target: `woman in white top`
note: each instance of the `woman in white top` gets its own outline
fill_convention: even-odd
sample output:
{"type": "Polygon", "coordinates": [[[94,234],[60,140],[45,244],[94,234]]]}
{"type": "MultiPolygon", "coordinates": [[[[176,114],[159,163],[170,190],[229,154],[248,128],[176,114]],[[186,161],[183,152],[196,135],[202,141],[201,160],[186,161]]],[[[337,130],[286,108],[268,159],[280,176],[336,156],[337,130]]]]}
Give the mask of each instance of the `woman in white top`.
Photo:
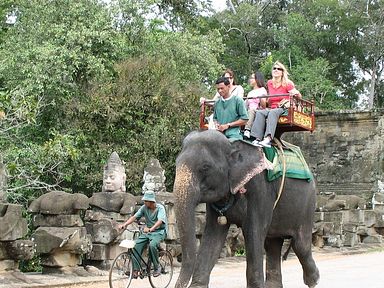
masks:
{"type": "Polygon", "coordinates": [[[267,91],[265,88],[265,82],[263,74],[260,72],[256,72],[252,74],[249,79],[249,83],[254,88],[248,93],[247,98],[248,115],[249,119],[245,126],[244,137],[250,138],[250,131],[252,127],[255,117],[257,110],[266,108],[266,98],[258,98],[267,95],[267,91]]]}
{"type": "MultiPolygon", "coordinates": [[[[243,99],[244,95],[244,90],[242,86],[240,85],[236,85],[235,79],[234,76],[234,72],[230,69],[226,69],[223,74],[222,77],[225,77],[229,79],[230,85],[230,95],[233,96],[237,96],[243,99]]],[[[211,101],[217,101],[221,97],[217,91],[215,95],[211,101]]],[[[201,98],[200,99],[200,103],[201,103],[207,100],[207,99],[203,97],[201,98]]],[[[212,106],[215,104],[207,103],[206,104],[206,105],[211,106],[212,106]]]]}
{"type": "MultiPolygon", "coordinates": [[[[225,77],[229,79],[230,85],[230,95],[233,96],[237,96],[242,98],[243,100],[244,94],[244,90],[242,86],[240,85],[236,85],[235,79],[234,76],[234,72],[230,69],[226,69],[222,77],[225,77]]],[[[217,101],[220,97],[219,93],[216,93],[213,99],[211,99],[217,101]]]]}

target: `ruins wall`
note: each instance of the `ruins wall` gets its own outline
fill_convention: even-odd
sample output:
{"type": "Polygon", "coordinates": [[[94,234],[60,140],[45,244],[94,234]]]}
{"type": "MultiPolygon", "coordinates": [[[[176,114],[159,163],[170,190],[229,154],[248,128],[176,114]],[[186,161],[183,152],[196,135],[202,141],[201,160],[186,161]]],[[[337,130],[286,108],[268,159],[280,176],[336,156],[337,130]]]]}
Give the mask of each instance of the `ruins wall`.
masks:
{"type": "Polygon", "coordinates": [[[384,181],[384,110],[379,110],[370,112],[360,112],[346,111],[319,113],[316,114],[315,130],[313,133],[305,132],[301,132],[287,133],[283,135],[283,139],[301,147],[304,155],[317,181],[319,192],[324,194],[329,193],[333,193],[343,195],[356,195],[361,197],[370,202],[373,194],[378,188],[377,186],[378,180],[384,181]]]}

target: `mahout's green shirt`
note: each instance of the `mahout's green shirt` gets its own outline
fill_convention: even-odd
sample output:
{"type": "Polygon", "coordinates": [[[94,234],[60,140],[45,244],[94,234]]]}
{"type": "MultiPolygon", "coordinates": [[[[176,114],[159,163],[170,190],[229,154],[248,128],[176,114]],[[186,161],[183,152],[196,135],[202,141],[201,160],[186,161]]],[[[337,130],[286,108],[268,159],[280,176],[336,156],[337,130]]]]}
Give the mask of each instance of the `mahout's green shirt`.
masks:
{"type": "MultiPolygon", "coordinates": [[[[239,120],[239,119],[248,120],[248,115],[244,100],[239,97],[236,97],[232,95],[232,96],[226,99],[221,98],[215,102],[214,111],[214,120],[221,124],[225,124],[233,122],[239,120]]],[[[224,131],[225,136],[230,140],[234,140],[243,139],[243,137],[240,132],[240,126],[232,127],[224,131]]]]}

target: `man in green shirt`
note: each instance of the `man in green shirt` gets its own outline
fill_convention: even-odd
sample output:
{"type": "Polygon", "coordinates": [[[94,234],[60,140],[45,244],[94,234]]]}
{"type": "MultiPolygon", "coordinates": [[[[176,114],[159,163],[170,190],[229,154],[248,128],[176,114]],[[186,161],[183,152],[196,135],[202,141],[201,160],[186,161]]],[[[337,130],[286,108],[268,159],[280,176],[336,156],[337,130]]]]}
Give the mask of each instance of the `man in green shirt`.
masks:
{"type": "Polygon", "coordinates": [[[243,138],[240,132],[240,126],[245,125],[248,119],[248,115],[247,110],[245,106],[244,100],[238,97],[231,95],[229,78],[224,77],[220,77],[216,82],[216,86],[217,90],[220,95],[220,99],[215,102],[214,111],[214,115],[213,117],[217,130],[223,132],[226,137],[231,141],[244,139],[243,138]]]}
{"type": "MultiPolygon", "coordinates": [[[[165,208],[162,204],[156,203],[154,191],[146,191],[142,199],[144,203],[138,211],[123,224],[118,227],[121,229],[126,228],[130,224],[139,219],[145,216],[146,226],[143,232],[136,241],[134,253],[142,254],[145,246],[149,243],[149,255],[155,270],[152,276],[156,277],[160,275],[161,271],[158,258],[158,247],[160,242],[165,239],[166,235],[167,220],[165,208]]],[[[133,261],[133,279],[138,277],[139,264],[135,261],[133,261]]]]}

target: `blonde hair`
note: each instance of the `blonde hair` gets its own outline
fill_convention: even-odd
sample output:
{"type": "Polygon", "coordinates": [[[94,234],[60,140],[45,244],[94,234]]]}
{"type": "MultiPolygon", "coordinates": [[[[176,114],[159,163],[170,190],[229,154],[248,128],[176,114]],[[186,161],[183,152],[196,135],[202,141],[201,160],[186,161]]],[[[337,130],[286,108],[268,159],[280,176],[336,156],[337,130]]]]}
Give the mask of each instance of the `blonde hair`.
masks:
{"type": "Polygon", "coordinates": [[[282,87],[286,87],[289,82],[291,82],[288,77],[289,74],[286,68],[281,62],[277,61],[273,64],[272,69],[273,72],[273,67],[277,66],[282,69],[283,69],[282,74],[280,81],[281,82],[277,82],[276,83],[275,78],[272,78],[273,87],[277,88],[278,87],[281,85],[282,87]]]}

